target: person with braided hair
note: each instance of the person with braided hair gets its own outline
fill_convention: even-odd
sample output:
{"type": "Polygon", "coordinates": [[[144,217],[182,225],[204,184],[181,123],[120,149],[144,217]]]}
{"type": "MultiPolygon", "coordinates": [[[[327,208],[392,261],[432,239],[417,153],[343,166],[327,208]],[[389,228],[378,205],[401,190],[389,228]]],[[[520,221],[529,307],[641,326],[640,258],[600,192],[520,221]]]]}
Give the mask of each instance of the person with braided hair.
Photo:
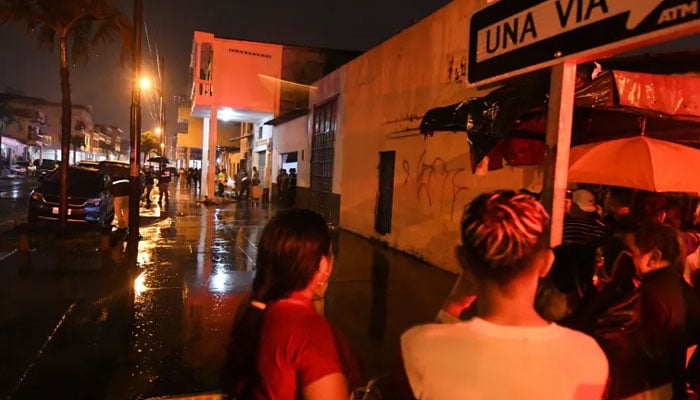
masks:
{"type": "Polygon", "coordinates": [[[353,367],[347,346],[325,318],[316,311],[313,301],[323,299],[333,265],[333,254],[330,234],[325,219],[311,210],[292,209],[277,213],[264,228],[258,247],[255,276],[249,304],[236,319],[231,336],[227,361],[222,374],[222,385],[229,399],[261,399],[292,400],[301,399],[348,400],[348,376],[357,375],[358,369],[353,367]]]}

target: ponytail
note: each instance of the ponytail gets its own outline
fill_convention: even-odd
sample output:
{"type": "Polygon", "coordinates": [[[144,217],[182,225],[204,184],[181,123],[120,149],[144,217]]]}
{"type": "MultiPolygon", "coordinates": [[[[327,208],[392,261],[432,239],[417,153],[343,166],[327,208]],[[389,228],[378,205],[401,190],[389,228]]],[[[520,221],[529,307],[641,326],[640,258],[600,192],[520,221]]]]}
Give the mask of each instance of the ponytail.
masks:
{"type": "Polygon", "coordinates": [[[251,398],[254,385],[259,378],[257,368],[257,355],[259,348],[261,332],[267,307],[275,301],[287,298],[296,291],[306,288],[317,271],[321,258],[330,254],[332,250],[330,236],[326,222],[318,213],[310,210],[293,209],[279,212],[268,223],[263,230],[258,246],[251,300],[235,320],[227,353],[227,361],[222,372],[221,381],[224,392],[229,399],[243,400],[251,398]]]}

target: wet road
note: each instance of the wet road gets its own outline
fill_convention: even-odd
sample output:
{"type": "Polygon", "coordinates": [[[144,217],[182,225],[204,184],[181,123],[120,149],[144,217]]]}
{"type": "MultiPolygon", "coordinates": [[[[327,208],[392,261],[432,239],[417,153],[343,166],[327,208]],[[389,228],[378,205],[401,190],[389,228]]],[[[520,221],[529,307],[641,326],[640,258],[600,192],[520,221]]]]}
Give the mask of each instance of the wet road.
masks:
{"type": "Polygon", "coordinates": [[[17,224],[23,224],[26,220],[27,206],[31,190],[36,186],[37,182],[35,178],[25,177],[18,177],[14,179],[0,179],[0,231],[10,229],[17,224]]]}
{"type": "MultiPolygon", "coordinates": [[[[21,399],[37,398],[136,399],[216,390],[231,324],[252,281],[257,238],[272,211],[262,207],[235,203],[206,207],[197,203],[187,193],[181,192],[155,218],[146,220],[141,230],[144,239],[138,243],[138,253],[126,251],[119,245],[106,257],[88,244],[71,245],[62,237],[55,246],[46,245],[32,254],[29,268],[22,268],[22,259],[17,252],[0,262],[0,381],[0,396],[21,399]]],[[[400,253],[377,245],[344,231],[335,231],[336,262],[325,305],[327,318],[345,334],[365,365],[368,376],[377,376],[389,370],[398,356],[398,336],[409,326],[431,319],[452,283],[454,277],[400,253]]]]}

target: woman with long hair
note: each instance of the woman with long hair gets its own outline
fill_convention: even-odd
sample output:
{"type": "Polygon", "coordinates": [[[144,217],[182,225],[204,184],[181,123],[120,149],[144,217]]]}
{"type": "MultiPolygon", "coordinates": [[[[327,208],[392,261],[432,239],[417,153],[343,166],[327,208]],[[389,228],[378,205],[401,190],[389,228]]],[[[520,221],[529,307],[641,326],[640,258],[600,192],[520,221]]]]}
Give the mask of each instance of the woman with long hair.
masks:
{"type": "Polygon", "coordinates": [[[348,398],[346,377],[333,328],[314,308],[313,301],[324,297],[333,262],[332,244],[326,221],[318,214],[310,210],[292,209],[277,213],[264,228],[259,244],[251,300],[237,319],[232,332],[227,364],[222,377],[224,389],[230,399],[267,399],[292,400],[301,398],[309,400],[319,399],[330,400],[348,398]]]}

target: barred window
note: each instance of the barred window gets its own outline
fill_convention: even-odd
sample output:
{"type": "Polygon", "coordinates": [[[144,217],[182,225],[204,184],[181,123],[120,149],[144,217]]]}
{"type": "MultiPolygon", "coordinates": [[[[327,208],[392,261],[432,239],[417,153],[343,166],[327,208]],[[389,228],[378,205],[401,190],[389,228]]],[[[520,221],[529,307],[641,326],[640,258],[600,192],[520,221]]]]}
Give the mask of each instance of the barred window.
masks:
{"type": "Polygon", "coordinates": [[[313,129],[311,166],[311,189],[315,191],[326,192],[330,193],[332,191],[333,175],[334,153],[334,139],[336,127],[337,104],[337,100],[335,99],[314,108],[312,129],[313,129]]]}

